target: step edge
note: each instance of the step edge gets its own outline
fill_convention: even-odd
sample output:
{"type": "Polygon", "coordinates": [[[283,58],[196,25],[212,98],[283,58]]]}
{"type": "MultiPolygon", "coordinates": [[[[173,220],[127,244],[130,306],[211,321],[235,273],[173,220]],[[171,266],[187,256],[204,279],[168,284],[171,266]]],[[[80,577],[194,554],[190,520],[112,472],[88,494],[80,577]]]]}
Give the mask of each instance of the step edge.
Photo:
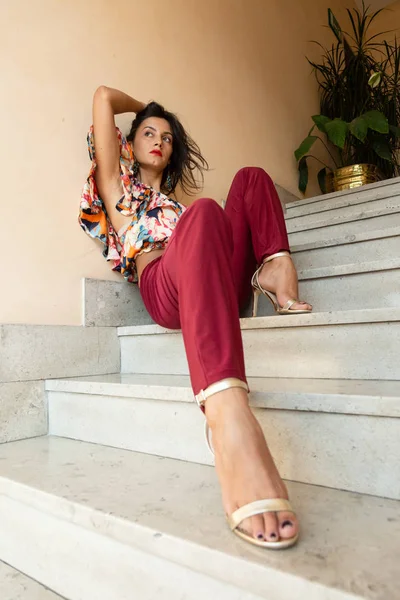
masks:
{"type": "MultiPolygon", "coordinates": [[[[400,396],[390,396],[382,394],[377,394],[318,392],[267,391],[253,390],[250,394],[250,405],[254,408],[265,410],[285,410],[297,412],[308,412],[328,414],[339,414],[391,418],[400,418],[400,396]]],[[[110,398],[123,398],[129,400],[159,401],[177,403],[194,404],[193,393],[190,386],[184,387],[168,386],[168,398],[163,395],[163,386],[145,386],[144,384],[102,383],[90,385],[91,390],[83,383],[71,382],[71,386],[64,382],[60,385],[53,384],[48,387],[47,392],[51,394],[65,393],[92,396],[102,396],[110,398]],[[149,389],[143,391],[144,386],[149,389]]],[[[48,395],[49,411],[52,397],[48,395]]]]}
{"type": "MultiPolygon", "coordinates": [[[[240,318],[241,329],[246,330],[279,328],[317,326],[331,326],[341,324],[376,323],[385,322],[393,322],[400,321],[400,308],[371,308],[371,309],[340,311],[330,311],[317,313],[293,315],[282,315],[266,317],[246,318],[240,318]]],[[[144,335],[175,334],[181,334],[181,329],[173,330],[164,328],[158,325],[143,325],[139,326],[128,326],[116,328],[118,337],[124,337],[144,335]]]]}
{"type": "Polygon", "coordinates": [[[400,226],[385,230],[365,231],[337,238],[327,239],[329,240],[323,239],[312,242],[297,245],[295,244],[291,246],[291,253],[294,254],[307,251],[316,250],[334,247],[337,247],[360,243],[368,241],[374,241],[382,239],[394,238],[400,236],[400,226]]]}
{"type": "Polygon", "coordinates": [[[299,281],[321,279],[355,275],[388,271],[400,269],[400,257],[391,259],[382,259],[375,261],[355,263],[351,263],[331,266],[319,267],[304,269],[298,271],[298,277],[299,281]]]}
{"type": "Polygon", "coordinates": [[[336,211],[353,206],[368,205],[369,203],[392,198],[397,198],[400,194],[400,183],[396,185],[396,189],[389,192],[387,188],[383,188],[374,193],[373,190],[360,194],[360,197],[356,200],[352,201],[344,196],[335,203],[333,200],[320,200],[315,203],[318,208],[315,210],[311,210],[312,204],[301,207],[297,207],[301,210],[310,207],[310,211],[305,210],[297,214],[292,214],[296,209],[296,207],[292,207],[286,211],[285,220],[289,220],[297,218],[309,216],[313,214],[319,214],[330,211],[336,211]]]}
{"type": "Polygon", "coordinates": [[[288,235],[316,229],[321,229],[359,221],[363,221],[368,219],[372,219],[389,215],[394,215],[400,213],[400,206],[393,209],[393,207],[378,210],[366,211],[361,214],[347,215],[341,217],[335,220],[335,219],[317,221],[312,223],[308,223],[300,224],[294,228],[287,227],[288,235]]]}
{"type": "MultiPolygon", "coordinates": [[[[245,557],[207,546],[198,542],[171,534],[153,526],[146,525],[109,513],[104,510],[59,496],[54,492],[50,493],[33,486],[10,479],[0,475],[0,487],[3,480],[8,488],[2,492],[12,501],[29,507],[63,522],[81,527],[85,530],[120,543],[126,546],[179,565],[205,575],[217,581],[258,596],[261,593],[251,586],[245,590],[239,582],[243,576],[243,570],[247,569],[246,579],[255,574],[273,576],[305,586],[310,590],[315,589],[326,590],[329,594],[326,600],[364,600],[361,596],[353,594],[342,588],[338,588],[282,569],[266,563],[254,562],[245,557]],[[204,563],[201,572],[198,567],[198,556],[206,558],[214,557],[219,562],[225,562],[225,568],[204,568],[204,563]],[[226,569],[233,566],[241,569],[240,577],[231,579],[232,572],[226,569]],[[156,548],[151,542],[155,535],[161,533],[161,541],[156,548]],[[191,551],[183,554],[182,549],[189,547],[191,551]],[[230,573],[229,577],[221,577],[221,573],[230,573]],[[127,531],[134,535],[126,535],[127,531]],[[111,522],[113,527],[108,527],[111,522]]],[[[319,487],[311,484],[299,484],[304,486],[319,487]]]]}
{"type": "MultiPolygon", "coordinates": [[[[62,596],[49,587],[25,573],[19,569],[0,559],[0,589],[3,589],[2,584],[4,580],[2,577],[2,570],[8,571],[12,578],[12,582],[16,584],[15,589],[11,590],[12,595],[12,599],[27,600],[31,600],[31,594],[29,597],[25,594],[33,592],[35,600],[39,600],[39,594],[41,600],[69,600],[64,596],[62,596]]],[[[8,596],[5,600],[9,600],[8,596]]]]}
{"type": "Polygon", "coordinates": [[[294,207],[303,206],[324,200],[336,198],[346,195],[352,195],[358,192],[359,193],[373,189],[381,188],[400,183],[400,177],[395,177],[370,184],[349,190],[345,190],[331,193],[327,194],[322,194],[308,198],[300,200],[293,201],[293,203],[287,203],[286,207],[289,210],[294,207]],[[290,205],[293,204],[293,207],[290,205]]]}

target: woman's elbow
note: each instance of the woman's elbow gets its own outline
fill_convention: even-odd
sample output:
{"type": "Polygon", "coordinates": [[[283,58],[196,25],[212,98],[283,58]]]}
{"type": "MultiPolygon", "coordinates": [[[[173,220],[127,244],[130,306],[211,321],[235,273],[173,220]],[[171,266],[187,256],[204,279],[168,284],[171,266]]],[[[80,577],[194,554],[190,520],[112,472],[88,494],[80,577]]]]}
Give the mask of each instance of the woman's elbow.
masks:
{"type": "Polygon", "coordinates": [[[94,95],[94,99],[105,99],[108,97],[109,93],[109,89],[108,87],[104,85],[100,85],[95,91],[94,95]]]}

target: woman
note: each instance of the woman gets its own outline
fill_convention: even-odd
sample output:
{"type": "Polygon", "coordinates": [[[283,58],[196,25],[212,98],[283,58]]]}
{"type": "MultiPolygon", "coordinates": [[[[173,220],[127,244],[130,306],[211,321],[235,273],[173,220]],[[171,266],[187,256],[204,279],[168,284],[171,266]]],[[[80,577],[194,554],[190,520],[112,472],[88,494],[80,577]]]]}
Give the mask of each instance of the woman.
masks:
{"type": "Polygon", "coordinates": [[[298,521],[288,501],[287,490],[278,473],[260,427],[249,407],[238,309],[247,301],[252,283],[255,302],[253,312],[255,317],[258,294],[266,294],[280,314],[310,312],[313,307],[297,300],[297,275],[290,257],[286,230],[280,202],[270,178],[261,168],[243,168],[235,177],[228,195],[225,211],[213,200],[206,198],[196,200],[188,209],[171,197],[178,183],[187,192],[197,188],[194,172],[202,174],[208,166],[198,147],[188,135],[176,117],[154,102],[146,105],[118,90],[100,86],[93,96],[93,124],[88,139],[92,168],[81,198],[80,224],[88,234],[104,242],[104,254],[130,283],[138,281],[144,304],[155,322],[167,328],[182,330],[194,393],[212,434],[216,467],[222,491],[223,504],[231,529],[245,540],[260,546],[277,549],[294,545],[298,536],[298,521]],[[137,114],[126,140],[115,125],[114,115],[132,111],[137,114]]]}

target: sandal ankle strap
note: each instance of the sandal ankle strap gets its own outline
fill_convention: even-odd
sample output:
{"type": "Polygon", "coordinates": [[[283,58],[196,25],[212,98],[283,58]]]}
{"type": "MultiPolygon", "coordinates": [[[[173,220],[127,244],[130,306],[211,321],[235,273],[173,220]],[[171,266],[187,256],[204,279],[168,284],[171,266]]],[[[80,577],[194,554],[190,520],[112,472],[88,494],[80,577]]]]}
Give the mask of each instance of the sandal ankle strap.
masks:
{"type": "Polygon", "coordinates": [[[287,257],[291,258],[290,252],[286,251],[280,251],[269,256],[265,258],[256,270],[252,276],[251,283],[253,287],[258,289],[263,292],[264,291],[259,282],[259,275],[264,265],[269,262],[279,257],[287,257]]]}
{"type": "Polygon", "coordinates": [[[291,256],[290,252],[286,251],[282,251],[278,252],[269,256],[262,261],[262,265],[266,264],[266,263],[271,261],[276,258],[286,256],[291,258],[291,256]]]}
{"type": "Polygon", "coordinates": [[[204,390],[200,390],[199,394],[195,395],[195,399],[199,407],[203,410],[206,401],[209,397],[219,392],[224,391],[228,389],[238,387],[244,389],[249,393],[249,389],[247,383],[237,378],[227,378],[212,384],[204,390]]]}

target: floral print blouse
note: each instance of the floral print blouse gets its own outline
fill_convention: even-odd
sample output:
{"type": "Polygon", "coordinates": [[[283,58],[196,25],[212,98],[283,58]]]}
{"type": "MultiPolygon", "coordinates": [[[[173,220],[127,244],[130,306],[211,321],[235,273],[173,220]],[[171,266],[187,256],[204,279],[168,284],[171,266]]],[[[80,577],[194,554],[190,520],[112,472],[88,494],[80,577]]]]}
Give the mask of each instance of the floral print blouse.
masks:
{"type": "Polygon", "coordinates": [[[137,275],[135,259],[139,254],[156,249],[164,249],[179,218],[186,209],[183,205],[137,180],[133,173],[134,160],[131,146],[117,127],[116,132],[120,147],[120,176],[124,194],[116,205],[117,210],[131,219],[127,219],[127,226],[123,228],[123,233],[115,231],[107,214],[105,206],[98,193],[94,175],[97,167],[94,144],[94,131],[92,125],[87,136],[89,155],[92,162],[90,172],[82,192],[80,204],[79,222],[84,231],[93,238],[100,240],[104,245],[103,256],[113,263],[113,270],[120,272],[127,281],[133,283],[137,282],[137,275]]]}

